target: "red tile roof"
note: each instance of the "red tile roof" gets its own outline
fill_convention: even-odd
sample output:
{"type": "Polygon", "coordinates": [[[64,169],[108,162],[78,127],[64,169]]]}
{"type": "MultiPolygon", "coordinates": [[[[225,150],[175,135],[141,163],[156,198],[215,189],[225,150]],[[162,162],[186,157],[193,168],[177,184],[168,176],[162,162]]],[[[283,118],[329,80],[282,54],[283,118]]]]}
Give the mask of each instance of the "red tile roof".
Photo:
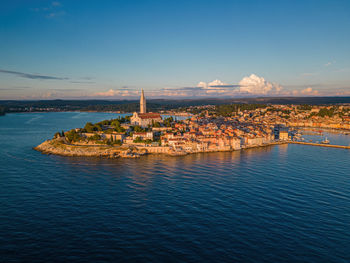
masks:
{"type": "Polygon", "coordinates": [[[138,116],[142,119],[154,119],[161,118],[161,115],[158,113],[138,113],[138,116]]]}

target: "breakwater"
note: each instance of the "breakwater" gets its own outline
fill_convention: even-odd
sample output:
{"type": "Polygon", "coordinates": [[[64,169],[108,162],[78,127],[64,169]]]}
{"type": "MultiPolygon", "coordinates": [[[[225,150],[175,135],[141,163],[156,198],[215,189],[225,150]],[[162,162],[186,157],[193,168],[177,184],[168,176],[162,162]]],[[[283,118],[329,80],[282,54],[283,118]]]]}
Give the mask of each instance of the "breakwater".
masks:
{"type": "Polygon", "coordinates": [[[335,148],[350,149],[350,146],[337,145],[325,144],[318,143],[304,142],[290,141],[287,143],[292,144],[298,144],[314,146],[327,147],[331,148],[335,148]]]}

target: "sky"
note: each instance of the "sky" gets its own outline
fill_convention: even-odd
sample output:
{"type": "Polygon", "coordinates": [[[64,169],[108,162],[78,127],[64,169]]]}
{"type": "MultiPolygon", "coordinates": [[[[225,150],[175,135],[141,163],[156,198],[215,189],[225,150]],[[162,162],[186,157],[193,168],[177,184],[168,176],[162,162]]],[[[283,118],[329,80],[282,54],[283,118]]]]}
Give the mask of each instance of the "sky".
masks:
{"type": "Polygon", "coordinates": [[[0,99],[132,99],[139,96],[140,90],[144,89],[146,97],[160,98],[250,97],[275,96],[350,96],[350,1],[346,0],[211,0],[142,0],[86,1],[2,0],[0,6],[0,99]]]}

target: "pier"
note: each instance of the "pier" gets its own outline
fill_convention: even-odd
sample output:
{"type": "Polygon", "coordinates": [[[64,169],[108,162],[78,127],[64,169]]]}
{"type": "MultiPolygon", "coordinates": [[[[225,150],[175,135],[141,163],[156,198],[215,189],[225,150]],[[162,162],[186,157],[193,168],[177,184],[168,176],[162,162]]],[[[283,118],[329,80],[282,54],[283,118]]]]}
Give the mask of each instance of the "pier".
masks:
{"type": "Polygon", "coordinates": [[[290,144],[297,144],[308,145],[315,146],[326,147],[335,148],[350,149],[350,146],[335,145],[327,144],[316,143],[308,142],[289,141],[287,142],[290,144]]]}

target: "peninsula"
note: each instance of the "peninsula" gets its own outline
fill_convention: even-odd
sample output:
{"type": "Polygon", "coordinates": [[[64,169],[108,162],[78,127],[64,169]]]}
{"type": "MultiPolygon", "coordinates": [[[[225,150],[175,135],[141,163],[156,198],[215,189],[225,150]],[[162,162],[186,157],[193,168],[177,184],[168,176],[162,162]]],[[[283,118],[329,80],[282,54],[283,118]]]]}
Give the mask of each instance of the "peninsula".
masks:
{"type": "Polygon", "coordinates": [[[52,139],[46,141],[34,148],[42,153],[69,156],[91,156],[113,158],[123,157],[128,158],[133,158],[148,154],[166,154],[174,156],[203,152],[231,151],[249,148],[301,141],[297,128],[304,127],[333,129],[345,133],[350,133],[350,105],[319,106],[301,105],[280,105],[244,104],[193,106],[181,110],[182,119],[178,119],[174,116],[167,116],[152,112],[146,112],[146,99],[142,89],[140,101],[140,111],[129,115],[99,122],[94,124],[89,122],[82,128],[76,128],[69,131],[57,132],[52,139]]]}

